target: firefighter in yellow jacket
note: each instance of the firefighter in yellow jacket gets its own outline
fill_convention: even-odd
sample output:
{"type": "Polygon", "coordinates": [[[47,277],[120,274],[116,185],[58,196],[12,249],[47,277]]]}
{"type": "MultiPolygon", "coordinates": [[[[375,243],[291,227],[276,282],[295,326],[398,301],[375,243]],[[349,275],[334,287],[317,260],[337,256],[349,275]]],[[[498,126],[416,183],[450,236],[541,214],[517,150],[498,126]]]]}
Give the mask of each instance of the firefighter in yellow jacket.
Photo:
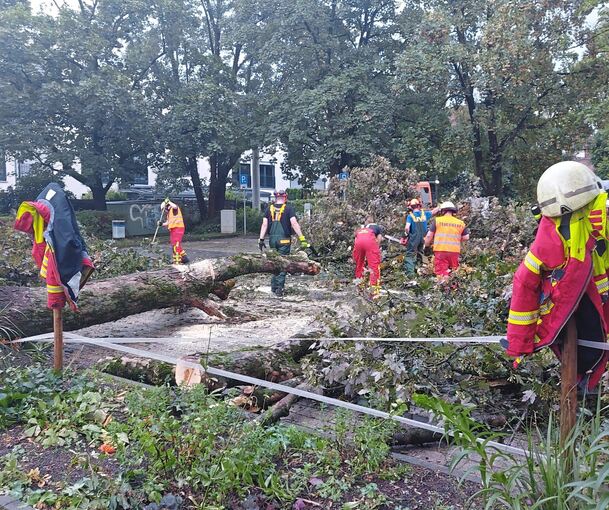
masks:
{"type": "Polygon", "coordinates": [[[178,264],[185,264],[189,262],[189,260],[182,246],[182,241],[185,230],[185,226],[182,212],[179,206],[175,203],[166,198],[161,205],[162,215],[165,215],[165,221],[160,220],[159,223],[168,228],[170,236],[170,243],[172,247],[172,253],[173,263],[178,264]]]}

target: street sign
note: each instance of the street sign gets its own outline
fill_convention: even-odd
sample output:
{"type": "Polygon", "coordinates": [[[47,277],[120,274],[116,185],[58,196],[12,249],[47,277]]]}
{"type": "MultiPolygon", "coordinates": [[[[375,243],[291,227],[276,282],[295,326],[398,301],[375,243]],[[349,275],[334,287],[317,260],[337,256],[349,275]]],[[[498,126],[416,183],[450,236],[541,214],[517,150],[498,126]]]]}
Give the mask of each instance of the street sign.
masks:
{"type": "Polygon", "coordinates": [[[341,172],[339,175],[339,180],[347,180],[348,178],[348,173],[346,172],[341,172]]]}
{"type": "Polygon", "coordinates": [[[240,174],[240,189],[245,189],[247,188],[248,180],[247,175],[242,174],[241,176],[240,174]]]}

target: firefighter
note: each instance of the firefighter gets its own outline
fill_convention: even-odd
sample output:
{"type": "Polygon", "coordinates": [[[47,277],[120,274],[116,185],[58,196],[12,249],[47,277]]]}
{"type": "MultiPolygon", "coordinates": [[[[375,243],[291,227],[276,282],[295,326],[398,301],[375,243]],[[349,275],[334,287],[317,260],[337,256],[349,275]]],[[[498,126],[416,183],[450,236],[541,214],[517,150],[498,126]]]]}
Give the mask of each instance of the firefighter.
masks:
{"type": "MultiPolygon", "coordinates": [[[[577,331],[577,338],[604,344],[609,333],[609,263],[607,211],[606,205],[607,195],[595,174],[582,163],[571,161],[563,161],[548,168],[538,180],[537,197],[542,216],[534,241],[515,274],[507,328],[507,354],[518,359],[548,346],[560,357],[569,318],[574,318],[577,331]]],[[[609,352],[589,347],[578,346],[577,367],[580,385],[592,389],[600,380],[609,359],[609,352]]]]}
{"type": "Polygon", "coordinates": [[[170,236],[170,244],[172,247],[172,259],[174,264],[187,264],[189,260],[182,246],[182,241],[185,230],[185,226],[182,212],[179,206],[168,198],[161,203],[161,216],[166,215],[165,221],[159,220],[158,224],[168,228],[170,236]]]}
{"type": "MultiPolygon", "coordinates": [[[[302,248],[306,249],[310,247],[303,234],[294,210],[287,202],[288,198],[287,193],[283,190],[279,190],[274,193],[275,202],[269,205],[262,221],[259,239],[259,247],[261,251],[266,247],[264,240],[268,230],[269,238],[269,247],[282,255],[286,255],[290,254],[291,248],[291,237],[294,232],[297,236],[302,248]]],[[[273,276],[271,282],[271,290],[278,298],[284,295],[286,275],[285,271],[273,276]]]]}
{"type": "Polygon", "coordinates": [[[443,203],[439,206],[440,212],[440,216],[432,220],[427,234],[425,240],[425,247],[428,248],[433,244],[434,262],[434,273],[441,278],[445,278],[458,268],[462,242],[469,239],[469,230],[462,221],[455,216],[457,209],[453,202],[448,201],[443,203]]]}
{"type": "Polygon", "coordinates": [[[380,267],[382,259],[380,244],[383,238],[381,227],[375,223],[373,217],[368,217],[365,224],[355,232],[355,238],[352,256],[356,265],[355,270],[355,277],[356,281],[361,281],[364,274],[364,269],[366,264],[370,273],[369,281],[373,299],[380,295],[380,267]]]}
{"type": "Polygon", "coordinates": [[[406,246],[406,252],[404,258],[404,269],[406,274],[411,275],[416,275],[416,264],[422,262],[425,236],[428,230],[428,223],[432,217],[432,212],[423,209],[421,203],[418,199],[414,198],[408,203],[410,211],[406,218],[405,235],[401,240],[402,244],[406,246]]]}

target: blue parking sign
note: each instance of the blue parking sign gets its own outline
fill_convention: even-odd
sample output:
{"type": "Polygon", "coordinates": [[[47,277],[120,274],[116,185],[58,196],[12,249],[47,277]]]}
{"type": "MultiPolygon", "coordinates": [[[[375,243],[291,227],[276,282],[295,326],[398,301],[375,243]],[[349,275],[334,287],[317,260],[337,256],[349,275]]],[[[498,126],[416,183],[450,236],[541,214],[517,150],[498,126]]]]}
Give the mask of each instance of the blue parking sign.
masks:
{"type": "Polygon", "coordinates": [[[339,180],[347,180],[348,178],[348,173],[346,172],[341,172],[339,175],[339,180]]]}
{"type": "Polygon", "coordinates": [[[240,188],[243,189],[247,188],[248,182],[248,176],[244,174],[241,174],[240,177],[240,188]]]}

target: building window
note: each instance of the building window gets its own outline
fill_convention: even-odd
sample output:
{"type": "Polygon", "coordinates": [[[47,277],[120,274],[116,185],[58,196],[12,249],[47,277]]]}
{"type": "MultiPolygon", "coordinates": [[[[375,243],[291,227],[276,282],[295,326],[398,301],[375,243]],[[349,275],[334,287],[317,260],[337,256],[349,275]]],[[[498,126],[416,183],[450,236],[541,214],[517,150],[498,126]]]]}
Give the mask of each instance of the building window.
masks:
{"type": "Polygon", "coordinates": [[[7,180],[6,155],[4,151],[0,151],[0,182],[6,182],[7,180]]]}
{"type": "MultiPolygon", "coordinates": [[[[274,189],[276,184],[275,177],[275,165],[271,164],[260,164],[260,187],[265,188],[274,189]]],[[[251,165],[247,163],[241,163],[238,172],[233,171],[231,180],[234,187],[240,187],[241,179],[242,175],[246,176],[248,189],[252,187],[251,178],[251,165]]]]}
{"type": "Polygon", "coordinates": [[[275,177],[275,165],[271,164],[260,164],[260,187],[263,188],[275,189],[276,184],[275,177]]]}
{"type": "Polygon", "coordinates": [[[26,161],[20,161],[16,160],[15,162],[16,172],[16,176],[20,178],[26,176],[31,173],[32,167],[32,162],[26,161]]]}
{"type": "Polygon", "coordinates": [[[251,168],[249,164],[245,163],[241,163],[238,171],[233,171],[231,180],[234,187],[240,188],[241,184],[241,177],[242,175],[246,176],[247,182],[247,187],[251,189],[251,168]]]}

